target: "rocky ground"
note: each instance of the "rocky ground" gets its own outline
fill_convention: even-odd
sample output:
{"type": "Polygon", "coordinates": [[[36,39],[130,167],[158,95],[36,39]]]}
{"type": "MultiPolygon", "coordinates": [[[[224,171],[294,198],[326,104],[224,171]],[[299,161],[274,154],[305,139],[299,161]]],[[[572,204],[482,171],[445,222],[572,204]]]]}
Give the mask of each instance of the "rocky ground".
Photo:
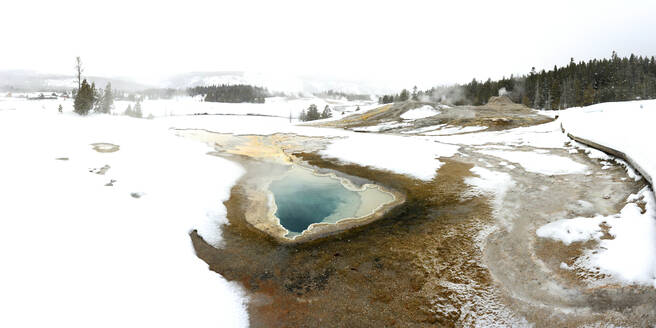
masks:
{"type": "Polygon", "coordinates": [[[334,127],[355,130],[361,130],[382,124],[387,126],[375,132],[422,134],[421,130],[431,126],[456,127],[485,127],[480,130],[495,131],[550,122],[552,118],[538,114],[533,110],[525,106],[513,103],[508,97],[494,97],[484,106],[451,106],[414,101],[404,102],[385,105],[376,110],[372,110],[362,114],[354,115],[339,120],[320,123],[316,125],[327,127],[334,127]],[[419,120],[408,121],[401,118],[404,113],[423,106],[432,106],[440,112],[436,115],[419,120]]]}

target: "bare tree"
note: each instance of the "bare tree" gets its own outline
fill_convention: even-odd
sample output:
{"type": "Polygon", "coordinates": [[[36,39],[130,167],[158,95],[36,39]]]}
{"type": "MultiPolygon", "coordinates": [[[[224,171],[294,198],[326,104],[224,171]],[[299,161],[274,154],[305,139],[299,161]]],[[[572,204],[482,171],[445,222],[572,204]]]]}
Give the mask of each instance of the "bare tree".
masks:
{"type": "Polygon", "coordinates": [[[81,79],[82,72],[84,71],[82,67],[82,64],[80,56],[76,57],[76,64],[75,66],[77,77],[78,86],[78,90],[80,90],[82,82],[81,79]]]}

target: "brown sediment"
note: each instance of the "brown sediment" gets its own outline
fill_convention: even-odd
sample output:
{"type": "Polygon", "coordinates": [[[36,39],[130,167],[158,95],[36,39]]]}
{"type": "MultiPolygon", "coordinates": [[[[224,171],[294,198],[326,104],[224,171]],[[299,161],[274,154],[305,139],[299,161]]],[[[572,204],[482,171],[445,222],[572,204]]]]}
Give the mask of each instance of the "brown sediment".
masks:
{"type": "MultiPolygon", "coordinates": [[[[392,209],[380,220],[320,239],[297,245],[284,245],[247,224],[243,212],[248,201],[242,186],[236,185],[232,190],[230,199],[226,202],[229,224],[223,228],[223,248],[217,249],[206,243],[195,233],[191,234],[193,243],[199,257],[208,263],[211,269],[223,275],[226,279],[239,281],[253,294],[249,306],[250,319],[252,327],[358,327],[383,326],[396,327],[455,326],[467,299],[449,287],[449,283],[468,284],[473,292],[488,296],[491,278],[480,262],[480,252],[473,239],[490,218],[490,208],[483,198],[463,200],[460,194],[466,187],[462,176],[468,176],[471,165],[447,159],[433,181],[423,182],[406,176],[324,159],[314,153],[295,153],[297,157],[315,166],[369,179],[388,188],[403,191],[406,195],[406,202],[392,209]]],[[[471,311],[481,310],[474,305],[471,311]]]]}
{"type": "MultiPolygon", "coordinates": [[[[597,246],[595,242],[577,243],[568,246],[535,236],[535,229],[558,218],[597,214],[610,215],[619,211],[628,195],[642,188],[642,184],[624,180],[625,174],[621,167],[603,171],[596,161],[581,154],[568,154],[563,150],[552,150],[585,162],[593,173],[589,175],[546,176],[500,166],[496,168],[510,174],[516,186],[505,195],[501,209],[492,209],[488,198],[480,195],[472,196],[463,178],[471,175],[470,168],[482,158],[493,163],[494,159],[482,155],[465,146],[453,159],[439,159],[444,163],[432,181],[422,181],[407,176],[321,157],[316,153],[323,141],[310,138],[303,140],[314,146],[284,148],[285,157],[323,172],[332,172],[360,185],[372,182],[389,190],[395,190],[405,195],[407,201],[387,211],[379,220],[300,244],[285,244],[249,223],[247,216],[252,210],[252,190],[262,183],[257,177],[243,178],[232,189],[230,199],[225,202],[229,224],[223,228],[221,248],[214,248],[193,231],[191,237],[198,256],[228,280],[240,282],[250,293],[248,308],[252,327],[419,327],[436,326],[441,327],[532,324],[538,327],[591,325],[611,322],[617,325],[645,326],[656,321],[656,294],[651,287],[614,285],[603,280],[603,276],[579,269],[569,270],[560,268],[561,261],[571,265],[587,251],[597,246]],[[580,199],[595,205],[592,210],[572,207],[580,199]],[[504,222],[510,222],[513,228],[507,230],[504,222]]],[[[249,154],[232,154],[251,172],[280,166],[282,171],[289,164],[283,161],[264,162],[250,158],[249,154]]],[[[277,146],[295,142],[293,135],[277,146]]]]}

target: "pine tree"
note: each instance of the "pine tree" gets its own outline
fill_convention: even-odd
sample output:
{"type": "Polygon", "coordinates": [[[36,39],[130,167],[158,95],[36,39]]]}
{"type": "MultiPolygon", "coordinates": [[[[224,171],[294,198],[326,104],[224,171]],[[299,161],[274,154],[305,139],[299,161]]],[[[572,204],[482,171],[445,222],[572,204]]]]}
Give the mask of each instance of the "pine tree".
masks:
{"type": "Polygon", "coordinates": [[[134,116],[134,111],[133,113],[132,107],[129,103],[128,106],[125,111],[124,114],[124,115],[129,116],[134,116]]]}
{"type": "Polygon", "coordinates": [[[332,117],[332,114],[330,109],[328,105],[327,104],[321,114],[321,119],[329,118],[332,117]]]}
{"type": "Polygon", "coordinates": [[[541,109],[542,108],[541,97],[541,91],[540,84],[539,79],[536,85],[535,93],[534,97],[533,108],[537,109],[541,109]]]}
{"type": "Polygon", "coordinates": [[[588,84],[583,94],[583,106],[588,106],[593,104],[594,103],[595,95],[595,91],[593,88],[592,84],[588,84]]]}
{"type": "Polygon", "coordinates": [[[311,104],[308,108],[307,111],[307,115],[306,117],[308,121],[310,121],[320,119],[320,114],[316,105],[315,104],[311,104]]]}
{"type": "Polygon", "coordinates": [[[410,95],[408,90],[404,89],[403,89],[400,94],[399,97],[399,101],[407,101],[409,99],[410,95]]]}
{"type": "Polygon", "coordinates": [[[553,79],[551,88],[550,93],[550,109],[555,110],[559,109],[560,103],[561,94],[560,85],[560,81],[556,78],[554,79],[553,79]]]}
{"type": "Polygon", "coordinates": [[[61,113],[63,113],[63,108],[61,104],[59,104],[58,108],[58,112],[61,113]]]}
{"type": "Polygon", "coordinates": [[[77,93],[74,102],[74,112],[81,115],[87,115],[90,110],[92,109],[93,105],[94,98],[93,93],[91,86],[87,82],[85,78],[82,82],[80,89],[77,93]]]}
{"type": "Polygon", "coordinates": [[[134,110],[134,117],[138,118],[142,118],[143,116],[143,114],[141,108],[141,102],[139,101],[137,101],[134,110]]]}
{"type": "Polygon", "coordinates": [[[101,102],[100,108],[100,112],[108,114],[110,113],[113,106],[114,98],[111,86],[111,83],[107,83],[105,90],[104,90],[101,102]]]}

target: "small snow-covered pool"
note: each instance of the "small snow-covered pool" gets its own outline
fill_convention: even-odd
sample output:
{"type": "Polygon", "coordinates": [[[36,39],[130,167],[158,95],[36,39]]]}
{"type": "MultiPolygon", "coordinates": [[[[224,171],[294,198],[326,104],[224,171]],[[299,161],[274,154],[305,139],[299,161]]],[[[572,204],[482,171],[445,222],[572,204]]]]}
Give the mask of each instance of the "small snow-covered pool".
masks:
{"type": "Polygon", "coordinates": [[[275,216],[279,219],[282,226],[290,232],[285,237],[293,237],[298,235],[315,223],[336,223],[342,219],[363,217],[373,214],[378,208],[395,200],[392,194],[381,190],[373,185],[366,185],[360,188],[348,185],[342,179],[329,175],[318,175],[306,168],[294,167],[279,179],[274,181],[270,184],[269,189],[273,194],[276,208],[275,216]]]}

